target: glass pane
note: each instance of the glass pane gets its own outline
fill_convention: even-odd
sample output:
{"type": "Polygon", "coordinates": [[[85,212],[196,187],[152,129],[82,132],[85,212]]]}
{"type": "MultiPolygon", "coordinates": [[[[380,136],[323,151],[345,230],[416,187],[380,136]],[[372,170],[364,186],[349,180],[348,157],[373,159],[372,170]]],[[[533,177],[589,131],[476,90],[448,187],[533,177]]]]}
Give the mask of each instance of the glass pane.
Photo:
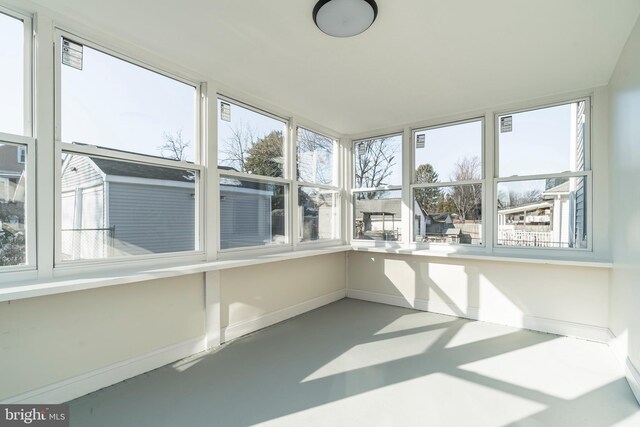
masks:
{"type": "Polygon", "coordinates": [[[284,177],[284,170],[285,160],[283,148],[286,129],[286,123],[281,121],[226,101],[218,100],[218,165],[220,169],[273,177],[284,177]]]}
{"type": "Polygon", "coordinates": [[[414,137],[414,148],[416,169],[414,183],[448,182],[470,180],[478,180],[482,178],[482,121],[473,121],[475,122],[464,123],[429,129],[415,132],[414,137]]]}
{"type": "Polygon", "coordinates": [[[414,242],[428,242],[458,244],[482,244],[482,184],[469,184],[465,185],[438,187],[420,188],[414,189],[414,242]]]}
{"type": "Polygon", "coordinates": [[[21,135],[25,134],[24,97],[24,26],[23,22],[0,12],[0,65],[0,132],[21,135]]]}
{"type": "Polygon", "coordinates": [[[497,189],[498,245],[561,248],[586,248],[588,243],[587,228],[586,179],[582,177],[576,178],[557,178],[499,183],[497,189]]]}
{"type": "Polygon", "coordinates": [[[61,141],[86,144],[142,154],[193,162],[195,157],[196,89],[191,86],[93,49],[84,45],[82,70],[61,64],[61,141]]]}
{"type": "Polygon", "coordinates": [[[300,221],[300,241],[309,241],[333,239],[338,239],[337,222],[339,208],[338,195],[338,191],[326,190],[308,187],[299,187],[298,192],[298,197],[300,221]]]}
{"type": "Polygon", "coordinates": [[[81,155],[64,154],[62,159],[61,188],[61,243],[62,260],[95,259],[112,257],[196,250],[196,195],[197,172],[81,155]]]}
{"type": "Polygon", "coordinates": [[[567,171],[580,171],[585,169],[585,142],[586,124],[585,101],[501,116],[498,119],[499,173],[501,177],[559,173],[567,171]]]}
{"type": "Polygon", "coordinates": [[[304,182],[330,185],[334,183],[333,170],[333,156],[334,140],[323,135],[308,130],[303,128],[298,128],[297,135],[297,179],[304,182]]]}
{"type": "Polygon", "coordinates": [[[279,184],[229,178],[222,178],[220,185],[220,244],[222,249],[283,244],[288,243],[287,228],[287,198],[288,186],[279,184]]]}
{"type": "Polygon", "coordinates": [[[13,266],[26,264],[26,246],[25,239],[26,231],[25,222],[26,210],[25,206],[26,198],[26,158],[27,148],[24,146],[8,144],[0,144],[0,266],[13,266]]]}
{"type": "Polygon", "coordinates": [[[354,194],[354,217],[355,221],[354,228],[354,239],[375,240],[398,241],[402,240],[402,195],[401,190],[360,192],[354,194]]]}
{"type": "Polygon", "coordinates": [[[356,142],[354,145],[355,169],[355,188],[375,188],[388,185],[402,185],[402,135],[397,135],[356,142]]]}

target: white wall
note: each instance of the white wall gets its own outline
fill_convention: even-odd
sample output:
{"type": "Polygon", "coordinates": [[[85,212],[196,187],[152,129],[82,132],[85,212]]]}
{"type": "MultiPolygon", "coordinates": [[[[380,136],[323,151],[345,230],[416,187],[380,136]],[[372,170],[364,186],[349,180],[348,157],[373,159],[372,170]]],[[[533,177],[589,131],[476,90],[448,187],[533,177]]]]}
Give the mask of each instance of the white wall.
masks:
{"type": "MultiPolygon", "coordinates": [[[[158,367],[203,350],[205,346],[205,278],[203,273],[184,276],[0,303],[0,401],[62,402],[158,367]]],[[[217,323],[236,337],[345,297],[345,253],[324,255],[220,271],[220,318],[217,323]]]]}
{"type": "Polygon", "coordinates": [[[241,334],[237,332],[263,327],[270,323],[267,316],[272,315],[275,320],[283,319],[277,313],[288,310],[296,310],[292,307],[302,306],[300,312],[305,312],[304,304],[317,299],[320,304],[344,297],[346,285],[345,253],[338,253],[323,256],[258,265],[239,269],[222,270],[220,274],[221,292],[221,323],[225,332],[222,337],[229,339],[241,334]]]}
{"type": "Polygon", "coordinates": [[[358,252],[350,252],[348,256],[348,296],[405,306],[463,317],[604,341],[607,337],[608,317],[608,269],[598,268],[477,260],[467,260],[358,252]]]}
{"type": "MultiPolygon", "coordinates": [[[[611,186],[609,207],[612,213],[611,222],[612,255],[614,266],[611,274],[610,325],[612,332],[618,337],[617,348],[623,357],[628,359],[636,368],[640,368],[640,190],[639,184],[640,179],[640,20],[635,26],[622,53],[610,82],[610,138],[611,186]]],[[[630,374],[638,374],[631,369],[630,374]]],[[[634,390],[639,398],[638,390],[634,390]]],[[[637,376],[634,381],[640,380],[637,376]]]]}
{"type": "Polygon", "coordinates": [[[0,365],[2,372],[0,384],[0,399],[4,399],[102,368],[204,335],[204,324],[202,294],[202,275],[191,275],[178,279],[165,279],[84,291],[0,303],[0,365]]]}

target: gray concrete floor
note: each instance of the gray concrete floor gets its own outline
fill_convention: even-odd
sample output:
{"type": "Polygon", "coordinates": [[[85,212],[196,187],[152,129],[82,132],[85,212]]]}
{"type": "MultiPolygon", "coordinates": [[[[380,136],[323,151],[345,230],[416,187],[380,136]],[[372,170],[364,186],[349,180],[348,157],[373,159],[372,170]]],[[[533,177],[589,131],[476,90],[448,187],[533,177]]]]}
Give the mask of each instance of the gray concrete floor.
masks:
{"type": "Polygon", "coordinates": [[[200,354],[96,392],[70,402],[71,426],[154,426],[336,426],[606,426],[619,425],[640,426],[640,410],[610,349],[602,344],[350,299],[345,299],[234,341],[212,352],[200,354]]]}

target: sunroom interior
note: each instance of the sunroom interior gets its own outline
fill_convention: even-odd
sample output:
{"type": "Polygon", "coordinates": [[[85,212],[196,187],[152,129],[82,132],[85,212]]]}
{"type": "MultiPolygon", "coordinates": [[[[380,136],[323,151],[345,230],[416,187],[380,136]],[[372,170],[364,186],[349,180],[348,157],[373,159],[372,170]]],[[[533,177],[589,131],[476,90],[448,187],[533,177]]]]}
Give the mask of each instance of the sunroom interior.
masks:
{"type": "Polygon", "coordinates": [[[366,31],[348,38],[326,35],[314,21],[314,6],[326,3],[372,4],[364,0],[181,1],[0,0],[0,370],[0,402],[25,405],[71,403],[71,425],[213,425],[336,425],[604,425],[640,423],[640,186],[640,0],[556,2],[377,0],[374,21],[366,31]]]}

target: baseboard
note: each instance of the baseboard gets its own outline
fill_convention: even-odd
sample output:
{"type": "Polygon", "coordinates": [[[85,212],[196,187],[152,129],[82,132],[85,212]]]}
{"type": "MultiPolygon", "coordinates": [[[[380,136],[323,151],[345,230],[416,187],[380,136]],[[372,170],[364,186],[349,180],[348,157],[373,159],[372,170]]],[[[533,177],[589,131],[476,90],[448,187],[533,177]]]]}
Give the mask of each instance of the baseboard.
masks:
{"type": "Polygon", "coordinates": [[[640,403],[640,373],[638,370],[628,357],[626,358],[625,367],[625,372],[627,380],[634,395],[637,401],[640,403]]]}
{"type": "Polygon", "coordinates": [[[359,290],[350,289],[346,292],[348,298],[357,299],[409,308],[441,314],[482,321],[527,329],[589,340],[598,342],[609,343],[611,335],[608,328],[525,315],[513,315],[490,312],[471,307],[460,307],[446,303],[420,299],[407,299],[403,297],[359,290]]]}
{"type": "Polygon", "coordinates": [[[205,343],[203,336],[170,346],[130,359],[71,378],[28,392],[6,399],[2,403],[37,403],[60,404],[79,397],[160,367],[197,353],[204,350],[205,343]]]}
{"type": "Polygon", "coordinates": [[[283,321],[339,300],[345,298],[347,291],[343,289],[338,291],[297,304],[274,312],[268,313],[257,318],[230,325],[222,329],[221,338],[223,343],[283,321]]]}

